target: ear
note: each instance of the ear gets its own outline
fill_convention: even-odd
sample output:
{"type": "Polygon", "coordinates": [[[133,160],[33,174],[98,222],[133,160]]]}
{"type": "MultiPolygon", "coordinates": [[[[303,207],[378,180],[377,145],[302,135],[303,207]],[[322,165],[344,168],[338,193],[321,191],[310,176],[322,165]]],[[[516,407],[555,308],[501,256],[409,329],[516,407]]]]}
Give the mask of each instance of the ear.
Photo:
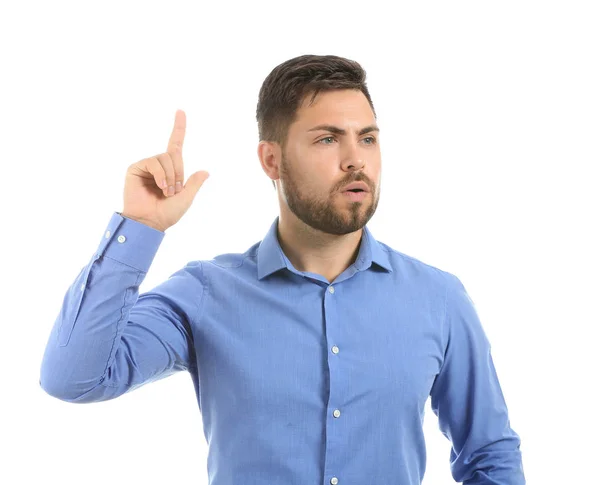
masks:
{"type": "Polygon", "coordinates": [[[270,179],[274,181],[279,179],[279,166],[281,159],[281,149],[278,143],[267,141],[260,141],[258,145],[257,152],[259,160],[264,171],[270,179]]]}

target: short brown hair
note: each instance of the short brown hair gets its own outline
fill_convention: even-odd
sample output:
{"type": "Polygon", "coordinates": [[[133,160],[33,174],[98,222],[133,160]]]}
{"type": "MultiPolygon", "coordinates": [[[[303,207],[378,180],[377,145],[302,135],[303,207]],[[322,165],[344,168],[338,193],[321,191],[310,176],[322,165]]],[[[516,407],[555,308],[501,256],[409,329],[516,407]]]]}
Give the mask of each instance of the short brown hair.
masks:
{"type": "Polygon", "coordinates": [[[312,92],[311,105],[319,92],[346,89],[356,89],[361,91],[367,99],[375,116],[375,110],[366,83],[366,72],[358,62],[334,55],[302,55],[286,61],[274,68],[264,81],[260,89],[256,115],[258,125],[259,141],[269,141],[276,142],[285,150],[289,128],[296,118],[297,111],[305,97],[312,92]]]}

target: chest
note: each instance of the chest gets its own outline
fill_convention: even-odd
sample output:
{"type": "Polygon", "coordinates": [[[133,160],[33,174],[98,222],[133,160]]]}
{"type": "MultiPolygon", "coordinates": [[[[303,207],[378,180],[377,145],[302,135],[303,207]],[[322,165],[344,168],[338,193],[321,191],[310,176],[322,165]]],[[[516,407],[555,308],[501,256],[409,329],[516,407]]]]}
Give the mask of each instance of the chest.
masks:
{"type": "Polygon", "coordinates": [[[322,295],[297,295],[297,305],[284,305],[281,301],[257,298],[238,304],[230,301],[226,311],[207,312],[195,338],[200,372],[211,395],[239,405],[248,411],[263,409],[279,409],[297,416],[309,409],[322,409],[332,394],[341,405],[363,400],[375,403],[385,401],[408,407],[423,406],[443,360],[440,317],[433,307],[397,298],[394,302],[384,298],[368,303],[354,299],[328,299],[322,295]]]}

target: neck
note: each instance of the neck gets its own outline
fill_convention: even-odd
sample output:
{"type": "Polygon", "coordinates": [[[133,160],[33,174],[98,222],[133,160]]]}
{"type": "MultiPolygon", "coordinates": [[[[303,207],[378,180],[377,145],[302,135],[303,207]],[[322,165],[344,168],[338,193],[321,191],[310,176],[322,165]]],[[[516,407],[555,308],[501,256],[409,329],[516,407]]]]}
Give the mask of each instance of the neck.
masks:
{"type": "Polygon", "coordinates": [[[294,216],[286,217],[281,213],[278,224],[277,235],[281,248],[297,271],[310,272],[323,275],[330,283],[354,262],[358,254],[363,230],[356,231],[345,235],[338,235],[328,234],[310,227],[294,216]]]}

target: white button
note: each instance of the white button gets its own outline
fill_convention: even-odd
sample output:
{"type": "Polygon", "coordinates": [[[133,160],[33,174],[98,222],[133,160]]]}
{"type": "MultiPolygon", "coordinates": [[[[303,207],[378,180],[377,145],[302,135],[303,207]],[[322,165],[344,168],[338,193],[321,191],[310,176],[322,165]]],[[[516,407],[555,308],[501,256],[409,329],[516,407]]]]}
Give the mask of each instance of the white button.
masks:
{"type": "Polygon", "coordinates": [[[340,416],[341,412],[340,413],[339,409],[335,409],[337,410],[334,410],[333,415],[336,419],[337,418],[340,416]]]}
{"type": "Polygon", "coordinates": [[[105,236],[105,238],[109,239],[107,238],[109,238],[111,233],[109,232],[111,231],[106,231],[105,236]]]}
{"type": "Polygon", "coordinates": [[[119,243],[122,243],[126,241],[126,240],[125,236],[121,235],[117,238],[117,239],[119,243]]]}
{"type": "Polygon", "coordinates": [[[81,284],[81,288],[80,286],[81,291],[84,291],[85,287],[85,284],[81,284]]]}
{"type": "Polygon", "coordinates": [[[336,291],[335,290],[333,286],[329,286],[329,288],[328,288],[330,293],[332,294],[336,291]]]}
{"type": "Polygon", "coordinates": [[[338,480],[337,477],[332,477],[330,481],[331,485],[336,485],[338,484],[338,480]]]}
{"type": "Polygon", "coordinates": [[[339,353],[339,349],[335,344],[332,348],[332,352],[335,354],[339,353]]]}

